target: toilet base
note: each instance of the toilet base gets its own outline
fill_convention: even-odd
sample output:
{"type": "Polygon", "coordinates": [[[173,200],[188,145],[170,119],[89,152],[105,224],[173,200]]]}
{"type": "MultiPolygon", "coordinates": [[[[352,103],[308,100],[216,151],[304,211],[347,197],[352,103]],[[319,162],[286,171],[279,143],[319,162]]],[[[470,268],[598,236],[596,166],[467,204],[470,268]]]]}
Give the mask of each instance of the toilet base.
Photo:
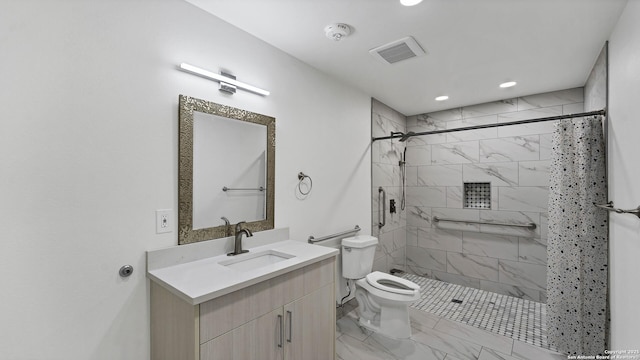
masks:
{"type": "Polygon", "coordinates": [[[408,308],[411,301],[391,301],[373,295],[357,283],[355,296],[358,302],[359,306],[358,310],[359,314],[359,325],[374,332],[396,339],[405,339],[411,337],[411,329],[408,308]]]}
{"type": "Polygon", "coordinates": [[[385,308],[385,310],[380,313],[381,320],[376,325],[375,321],[368,320],[362,317],[359,317],[358,324],[367,329],[376,333],[395,339],[408,339],[412,336],[408,313],[408,310],[405,306],[405,309],[399,309],[385,308]],[[406,317],[406,321],[404,321],[405,315],[406,317]],[[384,324],[381,327],[380,324],[384,324]]]}

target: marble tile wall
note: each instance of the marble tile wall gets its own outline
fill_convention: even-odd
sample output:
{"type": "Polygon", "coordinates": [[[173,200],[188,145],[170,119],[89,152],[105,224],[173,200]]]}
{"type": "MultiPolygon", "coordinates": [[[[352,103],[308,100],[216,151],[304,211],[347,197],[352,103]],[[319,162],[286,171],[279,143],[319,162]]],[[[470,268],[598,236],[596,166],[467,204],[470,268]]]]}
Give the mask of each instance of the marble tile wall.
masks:
{"type": "MultiPolygon", "coordinates": [[[[387,191],[387,198],[397,198],[399,191],[399,155],[407,145],[407,210],[393,216],[387,213],[387,225],[378,233],[383,242],[376,261],[376,268],[404,267],[408,272],[440,280],[536,301],[546,302],[546,255],[548,182],[551,148],[551,135],[555,122],[538,123],[415,137],[404,143],[393,141],[376,141],[373,146],[374,224],[377,224],[377,189],[381,184],[387,191]],[[463,182],[491,182],[491,209],[463,209],[463,182]],[[514,223],[536,223],[536,229],[444,222],[433,223],[433,217],[514,223]]],[[[409,131],[420,132],[583,112],[584,88],[576,88],[406,117],[375,101],[373,105],[373,136],[388,135],[390,131],[409,131]]]]}
{"type": "MultiPolygon", "coordinates": [[[[406,254],[406,211],[401,209],[401,196],[402,190],[400,177],[401,173],[399,162],[404,153],[405,145],[397,140],[380,140],[372,143],[372,235],[378,237],[379,241],[372,270],[388,272],[393,268],[405,270],[406,254]],[[386,223],[382,228],[378,227],[379,218],[382,207],[379,203],[379,187],[383,188],[386,193],[386,223]],[[392,199],[396,202],[396,212],[391,214],[389,201],[392,199]]],[[[406,116],[372,98],[372,137],[387,136],[392,132],[406,132],[406,116]]],[[[421,200],[417,196],[416,201],[426,201],[429,199],[421,200]]],[[[411,208],[407,203],[405,209],[411,208]]]]}

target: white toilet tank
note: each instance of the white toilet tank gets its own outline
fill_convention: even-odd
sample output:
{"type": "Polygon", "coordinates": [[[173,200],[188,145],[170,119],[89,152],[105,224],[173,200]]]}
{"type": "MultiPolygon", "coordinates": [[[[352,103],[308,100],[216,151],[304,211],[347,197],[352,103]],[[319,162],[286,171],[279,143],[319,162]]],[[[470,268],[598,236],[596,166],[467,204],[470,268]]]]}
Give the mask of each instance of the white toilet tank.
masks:
{"type": "Polygon", "coordinates": [[[366,235],[362,235],[353,237],[345,238],[341,242],[342,248],[342,276],[347,279],[361,279],[371,272],[375,253],[376,246],[378,243],[378,239],[372,236],[366,235]]]}

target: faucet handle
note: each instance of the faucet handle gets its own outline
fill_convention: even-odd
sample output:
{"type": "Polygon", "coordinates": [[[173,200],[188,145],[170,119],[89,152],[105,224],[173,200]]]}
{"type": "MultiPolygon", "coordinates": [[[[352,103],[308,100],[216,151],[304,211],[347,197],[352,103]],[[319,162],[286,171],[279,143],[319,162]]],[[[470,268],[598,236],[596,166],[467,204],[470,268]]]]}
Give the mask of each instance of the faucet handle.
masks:
{"type": "Polygon", "coordinates": [[[236,232],[240,231],[242,228],[242,224],[246,224],[246,221],[240,221],[242,222],[238,222],[235,227],[236,232]]]}

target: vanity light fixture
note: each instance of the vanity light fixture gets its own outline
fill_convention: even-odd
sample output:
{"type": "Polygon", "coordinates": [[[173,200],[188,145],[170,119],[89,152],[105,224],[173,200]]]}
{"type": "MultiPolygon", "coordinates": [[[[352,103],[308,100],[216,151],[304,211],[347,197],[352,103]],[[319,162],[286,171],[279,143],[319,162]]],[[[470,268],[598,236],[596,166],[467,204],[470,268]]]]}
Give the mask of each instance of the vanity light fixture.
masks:
{"type": "Polygon", "coordinates": [[[405,6],[413,6],[418,4],[422,2],[422,0],[400,0],[400,3],[405,6]]]}
{"type": "Polygon", "coordinates": [[[437,101],[444,101],[449,99],[449,97],[445,95],[441,96],[439,96],[434,99],[437,101]]]}
{"type": "Polygon", "coordinates": [[[227,92],[234,93],[235,91],[234,87],[238,88],[261,95],[266,96],[270,94],[270,92],[266,90],[235,80],[235,78],[230,78],[230,77],[219,74],[185,63],[181,63],[179,67],[181,70],[201,76],[221,83],[221,90],[227,92]]]}
{"type": "Polygon", "coordinates": [[[500,88],[507,88],[515,86],[518,83],[514,81],[508,81],[510,82],[505,82],[499,85],[500,88]]]}

